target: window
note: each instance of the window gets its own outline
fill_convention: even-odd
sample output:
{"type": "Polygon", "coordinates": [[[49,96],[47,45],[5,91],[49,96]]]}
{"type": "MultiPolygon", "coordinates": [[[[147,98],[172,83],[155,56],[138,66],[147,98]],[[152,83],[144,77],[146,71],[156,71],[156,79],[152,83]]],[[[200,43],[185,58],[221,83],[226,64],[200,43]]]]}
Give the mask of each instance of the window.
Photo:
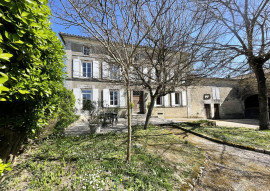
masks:
{"type": "Polygon", "coordinates": [[[177,93],[176,91],[175,96],[175,105],[180,105],[180,93],[177,93]]]}
{"type": "Polygon", "coordinates": [[[90,47],[86,46],[83,46],[83,54],[85,55],[89,55],[90,53],[90,47]]]}
{"type": "Polygon", "coordinates": [[[92,77],[92,63],[86,63],[84,62],[82,66],[83,72],[83,77],[87,77],[85,78],[89,77],[92,77]]]}
{"type": "Polygon", "coordinates": [[[118,106],[118,91],[115,90],[111,90],[110,93],[110,105],[113,106],[118,106]]]}
{"type": "Polygon", "coordinates": [[[113,65],[110,67],[110,79],[117,80],[119,79],[119,70],[117,66],[113,65]]]}
{"type": "Polygon", "coordinates": [[[82,90],[82,97],[83,103],[82,101],[83,106],[83,110],[84,110],[88,109],[91,103],[92,97],[92,91],[90,90],[82,90]]]}
{"type": "Polygon", "coordinates": [[[160,106],[163,105],[163,98],[164,97],[161,96],[157,97],[156,101],[156,105],[160,106]]]}

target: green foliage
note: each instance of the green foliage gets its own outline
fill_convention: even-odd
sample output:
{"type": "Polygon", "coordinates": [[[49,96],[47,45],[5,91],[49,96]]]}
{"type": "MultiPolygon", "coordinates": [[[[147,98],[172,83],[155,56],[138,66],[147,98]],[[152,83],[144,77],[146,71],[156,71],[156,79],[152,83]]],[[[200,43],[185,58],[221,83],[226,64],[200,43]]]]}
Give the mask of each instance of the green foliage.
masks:
{"type": "Polygon", "coordinates": [[[56,124],[54,129],[54,133],[58,135],[62,134],[64,129],[70,124],[78,119],[79,116],[78,116],[74,114],[75,98],[73,92],[64,88],[62,89],[64,90],[60,90],[58,95],[59,101],[60,102],[59,105],[58,120],[56,124]]]}
{"type": "Polygon", "coordinates": [[[10,171],[12,170],[11,165],[11,163],[10,162],[6,164],[3,164],[2,160],[0,158],[0,179],[2,175],[3,176],[5,170],[10,171]]]}
{"type": "Polygon", "coordinates": [[[29,150],[26,154],[31,157],[20,162],[13,170],[0,186],[0,190],[7,190],[11,189],[20,190],[56,190],[181,190],[182,186],[186,184],[194,178],[190,176],[194,170],[194,167],[201,166],[204,161],[204,157],[199,149],[190,144],[185,144],[184,141],[160,128],[151,126],[148,130],[137,130],[135,134],[132,151],[132,162],[126,163],[126,133],[112,133],[101,135],[82,136],[78,137],[59,137],[53,140],[47,140],[33,149],[29,150]],[[166,157],[173,155],[168,161],[166,157]],[[28,176],[22,176],[23,173],[28,176]]]}
{"type": "Polygon", "coordinates": [[[251,128],[237,127],[222,127],[220,126],[214,127],[210,125],[206,126],[201,126],[199,122],[190,122],[188,123],[183,123],[179,124],[180,126],[185,128],[196,132],[202,134],[224,141],[236,144],[252,147],[263,149],[270,150],[270,142],[269,144],[270,136],[270,130],[263,131],[259,131],[251,128]]]}
{"type": "Polygon", "coordinates": [[[63,58],[65,53],[63,46],[58,38],[50,27],[49,16],[50,18],[50,10],[47,4],[47,0],[4,0],[0,2],[0,101],[1,115],[1,122],[0,126],[9,126],[13,128],[23,127],[31,132],[40,127],[42,127],[47,123],[48,119],[54,117],[58,111],[61,97],[59,94],[63,90],[64,68],[63,58]],[[16,115],[16,120],[13,119],[16,115]]]}

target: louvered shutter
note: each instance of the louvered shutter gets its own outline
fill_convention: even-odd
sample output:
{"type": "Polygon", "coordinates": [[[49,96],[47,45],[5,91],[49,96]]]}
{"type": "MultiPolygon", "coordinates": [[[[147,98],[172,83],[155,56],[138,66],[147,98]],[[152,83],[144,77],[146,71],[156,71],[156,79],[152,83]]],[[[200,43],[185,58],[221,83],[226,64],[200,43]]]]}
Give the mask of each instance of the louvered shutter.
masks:
{"type": "Polygon", "coordinates": [[[187,104],[186,105],[187,101],[186,98],[187,100],[186,95],[186,91],[182,91],[182,106],[186,106],[187,104]]]}
{"type": "Polygon", "coordinates": [[[98,107],[98,99],[99,101],[98,96],[98,89],[93,89],[92,92],[93,92],[93,96],[92,100],[96,105],[97,109],[98,107]]]}
{"type": "Polygon", "coordinates": [[[122,89],[119,91],[120,95],[120,107],[122,107],[126,106],[125,98],[126,98],[125,90],[123,89],[122,89]]]}
{"type": "Polygon", "coordinates": [[[110,99],[109,89],[103,89],[103,106],[105,107],[109,107],[110,99]]]}
{"type": "Polygon", "coordinates": [[[175,93],[171,93],[171,104],[174,108],[175,104],[175,93]]]}
{"type": "Polygon", "coordinates": [[[82,108],[82,99],[81,92],[80,88],[73,88],[73,93],[75,97],[75,101],[76,99],[75,103],[75,107],[78,113],[79,113],[81,108],[82,108]]]}
{"type": "Polygon", "coordinates": [[[73,59],[73,77],[76,78],[80,77],[80,59],[73,59]]]}
{"type": "Polygon", "coordinates": [[[109,76],[109,64],[105,62],[102,62],[102,78],[108,78],[109,76]]]}
{"type": "Polygon", "coordinates": [[[220,100],[220,89],[218,88],[216,88],[216,99],[219,100],[220,100]]]}
{"type": "Polygon", "coordinates": [[[93,78],[99,78],[99,62],[97,61],[93,61],[93,78]]]}
{"type": "Polygon", "coordinates": [[[167,107],[169,106],[168,94],[167,93],[164,97],[164,106],[167,107]]]}
{"type": "Polygon", "coordinates": [[[213,100],[216,100],[217,99],[216,92],[216,88],[215,87],[213,88],[212,89],[213,100]]]}

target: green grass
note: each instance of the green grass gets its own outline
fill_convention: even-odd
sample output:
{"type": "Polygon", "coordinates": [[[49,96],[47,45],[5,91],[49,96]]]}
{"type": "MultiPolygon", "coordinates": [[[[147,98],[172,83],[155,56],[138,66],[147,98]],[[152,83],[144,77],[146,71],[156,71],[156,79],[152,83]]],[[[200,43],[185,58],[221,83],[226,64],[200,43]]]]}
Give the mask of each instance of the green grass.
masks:
{"type": "Polygon", "coordinates": [[[13,171],[7,174],[4,181],[0,184],[0,190],[183,190],[188,187],[194,177],[195,179],[204,161],[204,155],[199,149],[161,128],[152,126],[147,130],[141,130],[141,127],[135,127],[136,131],[133,134],[132,160],[129,164],[125,160],[127,134],[125,133],[75,137],[65,137],[47,140],[29,149],[25,154],[16,160],[20,162],[13,167],[13,171]]]}
{"type": "Polygon", "coordinates": [[[223,127],[219,126],[215,127],[205,126],[200,126],[200,122],[195,122],[191,123],[184,123],[180,124],[180,126],[198,133],[210,136],[211,137],[222,140],[228,142],[242,145],[252,147],[268,150],[270,150],[270,130],[267,130],[261,131],[249,128],[239,127],[223,127]]]}

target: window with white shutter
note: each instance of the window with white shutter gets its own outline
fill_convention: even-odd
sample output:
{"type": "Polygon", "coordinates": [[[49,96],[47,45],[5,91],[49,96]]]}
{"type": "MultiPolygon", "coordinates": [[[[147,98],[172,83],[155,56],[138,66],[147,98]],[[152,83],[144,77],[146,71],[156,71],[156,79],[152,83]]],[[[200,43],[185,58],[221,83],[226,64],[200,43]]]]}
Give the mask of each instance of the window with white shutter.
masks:
{"type": "Polygon", "coordinates": [[[110,106],[118,106],[119,104],[119,91],[117,90],[110,90],[110,106]]]}
{"type": "Polygon", "coordinates": [[[82,109],[85,110],[89,108],[89,105],[92,100],[92,91],[90,90],[83,90],[81,91],[82,95],[82,109]]]}
{"type": "Polygon", "coordinates": [[[163,96],[158,96],[156,99],[156,106],[162,106],[163,104],[163,96]]]}
{"type": "Polygon", "coordinates": [[[87,62],[83,62],[82,65],[82,77],[87,78],[93,77],[92,76],[92,63],[87,62]]]}

